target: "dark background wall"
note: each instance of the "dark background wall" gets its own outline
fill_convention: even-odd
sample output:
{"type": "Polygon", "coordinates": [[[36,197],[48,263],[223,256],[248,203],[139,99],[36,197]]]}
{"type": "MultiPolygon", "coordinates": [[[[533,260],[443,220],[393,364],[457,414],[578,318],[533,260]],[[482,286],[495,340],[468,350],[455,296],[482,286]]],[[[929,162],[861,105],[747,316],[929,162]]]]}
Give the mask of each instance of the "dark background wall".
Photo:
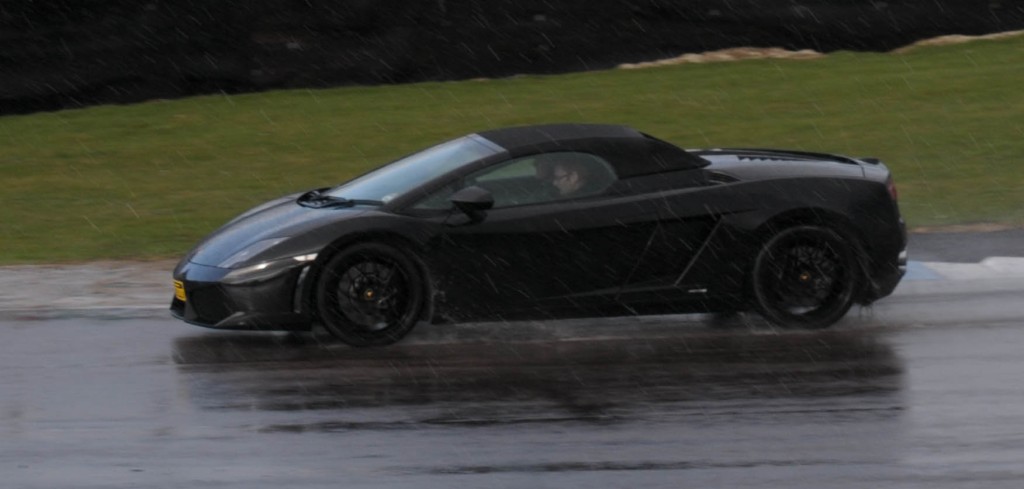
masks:
{"type": "Polygon", "coordinates": [[[0,115],[114,102],[131,102],[221,91],[232,93],[277,88],[372,84],[575,71],[738,46],[774,46],[820,50],[888,50],[920,39],[945,34],[978,34],[1024,28],[1024,2],[1013,0],[479,0],[350,0],[333,2],[313,0],[18,0],[0,2],[0,115]]]}

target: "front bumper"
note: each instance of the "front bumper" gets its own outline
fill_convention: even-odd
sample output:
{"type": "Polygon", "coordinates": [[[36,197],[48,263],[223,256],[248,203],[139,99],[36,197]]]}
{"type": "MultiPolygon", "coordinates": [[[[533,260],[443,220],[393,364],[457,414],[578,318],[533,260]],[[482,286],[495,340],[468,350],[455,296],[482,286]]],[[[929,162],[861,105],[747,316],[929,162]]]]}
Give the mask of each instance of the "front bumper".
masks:
{"type": "Polygon", "coordinates": [[[240,283],[225,283],[224,279],[231,270],[223,268],[207,266],[184,261],[174,271],[174,279],[182,283],[186,300],[172,298],[170,311],[173,316],[195,325],[218,329],[243,330],[270,330],[301,331],[311,329],[312,321],[308,313],[302,310],[303,287],[308,266],[298,266],[284,270],[271,277],[240,283]]]}

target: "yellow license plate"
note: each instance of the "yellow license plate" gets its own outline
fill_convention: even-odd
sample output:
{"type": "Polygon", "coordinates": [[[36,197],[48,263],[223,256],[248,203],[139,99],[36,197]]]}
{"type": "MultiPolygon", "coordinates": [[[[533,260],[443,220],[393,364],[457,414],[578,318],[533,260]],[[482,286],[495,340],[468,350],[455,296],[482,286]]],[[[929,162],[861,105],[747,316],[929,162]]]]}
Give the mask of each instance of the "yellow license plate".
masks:
{"type": "Polygon", "coordinates": [[[174,283],[175,295],[176,299],[182,301],[186,301],[186,297],[184,285],[182,281],[175,280],[174,283]]]}

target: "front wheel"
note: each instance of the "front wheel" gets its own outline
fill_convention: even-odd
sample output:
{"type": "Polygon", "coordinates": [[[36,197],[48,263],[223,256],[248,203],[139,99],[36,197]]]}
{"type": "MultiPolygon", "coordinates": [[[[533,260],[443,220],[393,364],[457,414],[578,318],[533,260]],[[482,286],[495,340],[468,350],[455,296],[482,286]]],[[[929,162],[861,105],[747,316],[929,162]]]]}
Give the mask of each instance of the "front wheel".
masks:
{"type": "Polygon", "coordinates": [[[861,279],[855,247],[833,230],[815,226],[798,226],[781,231],[766,242],[757,256],[752,273],[752,295],[758,312],[770,322],[780,327],[814,329],[826,328],[842,318],[853,304],[861,279]]]}
{"type": "Polygon", "coordinates": [[[423,311],[426,296],[423,275],[413,259],[398,249],[380,243],[365,243],[351,246],[344,249],[327,261],[317,282],[316,310],[325,329],[338,339],[353,346],[377,346],[391,344],[401,339],[416,325],[423,311]]]}

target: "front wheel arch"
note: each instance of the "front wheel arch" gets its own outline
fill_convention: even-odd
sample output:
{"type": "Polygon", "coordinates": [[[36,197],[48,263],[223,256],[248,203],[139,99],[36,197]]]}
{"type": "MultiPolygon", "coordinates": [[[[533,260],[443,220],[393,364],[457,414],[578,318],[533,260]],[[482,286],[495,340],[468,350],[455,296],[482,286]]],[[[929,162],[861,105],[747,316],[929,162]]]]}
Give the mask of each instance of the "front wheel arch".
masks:
{"type": "Polygon", "coordinates": [[[317,315],[316,286],[327,262],[341,251],[350,246],[363,243],[376,243],[393,247],[409,254],[413,259],[424,279],[426,296],[430,299],[420,319],[428,322],[433,317],[435,305],[434,296],[436,292],[433,275],[423,259],[422,247],[418,245],[409,239],[397,234],[380,232],[369,232],[343,236],[323,247],[309,270],[302,286],[302,290],[297,299],[301,301],[301,310],[309,314],[310,318],[316,323],[321,322],[317,315]]]}
{"type": "Polygon", "coordinates": [[[433,289],[431,285],[429,272],[415,250],[399,241],[383,239],[352,240],[328,250],[319,257],[310,276],[307,297],[307,307],[315,321],[335,337],[353,346],[382,346],[396,342],[406,335],[418,323],[431,316],[433,305],[433,289]],[[413,297],[407,317],[403,316],[393,324],[389,323],[378,331],[362,331],[356,328],[358,322],[339,310],[337,295],[346,270],[337,268],[352,265],[353,256],[360,257],[366,261],[376,261],[400,270],[407,289],[404,293],[413,297]]]}

